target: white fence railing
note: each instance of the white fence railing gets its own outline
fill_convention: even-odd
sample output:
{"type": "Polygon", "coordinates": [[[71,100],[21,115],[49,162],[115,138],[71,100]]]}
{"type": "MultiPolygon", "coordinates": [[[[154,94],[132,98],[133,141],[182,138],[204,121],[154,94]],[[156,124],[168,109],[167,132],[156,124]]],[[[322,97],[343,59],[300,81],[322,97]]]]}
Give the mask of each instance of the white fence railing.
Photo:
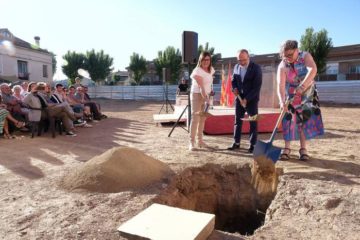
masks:
{"type": "MultiPolygon", "coordinates": [[[[96,98],[118,99],[129,100],[164,100],[166,91],[168,91],[168,99],[174,101],[176,97],[176,93],[177,85],[169,85],[166,90],[166,86],[154,86],[101,86],[89,87],[89,93],[91,97],[96,98]]],[[[316,83],[319,91],[319,97],[322,102],[351,103],[360,104],[360,81],[357,80],[353,81],[340,81],[318,82],[316,83]]],[[[215,93],[214,101],[219,101],[220,97],[221,87],[220,83],[213,86],[215,93]]]]}

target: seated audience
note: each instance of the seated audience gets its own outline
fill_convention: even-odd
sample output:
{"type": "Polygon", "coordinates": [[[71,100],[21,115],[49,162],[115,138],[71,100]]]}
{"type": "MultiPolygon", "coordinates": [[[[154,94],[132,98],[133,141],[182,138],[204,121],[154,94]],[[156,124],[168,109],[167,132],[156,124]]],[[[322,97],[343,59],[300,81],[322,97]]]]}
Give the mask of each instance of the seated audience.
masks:
{"type": "Polygon", "coordinates": [[[24,102],[34,111],[31,115],[32,120],[34,121],[42,119],[49,119],[49,117],[55,117],[60,118],[64,126],[67,135],[72,136],[76,136],[76,134],[72,131],[73,129],[72,121],[76,120],[75,114],[69,111],[65,106],[58,104],[53,103],[50,99],[49,92],[49,87],[44,83],[39,82],[32,92],[25,97],[24,102]]]}

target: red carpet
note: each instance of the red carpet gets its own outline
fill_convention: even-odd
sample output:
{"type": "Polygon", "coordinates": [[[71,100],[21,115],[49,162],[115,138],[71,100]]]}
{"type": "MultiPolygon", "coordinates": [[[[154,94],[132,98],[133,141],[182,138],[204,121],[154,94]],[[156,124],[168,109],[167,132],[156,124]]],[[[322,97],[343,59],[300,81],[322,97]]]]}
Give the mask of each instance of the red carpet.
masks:
{"type": "MultiPolygon", "coordinates": [[[[234,121],[235,109],[231,108],[221,107],[216,106],[208,112],[213,116],[209,116],[206,120],[204,129],[204,133],[210,135],[233,134],[234,126],[234,121]]],[[[279,116],[279,109],[259,108],[259,113],[261,117],[258,121],[258,133],[271,133],[275,126],[277,120],[279,116]]],[[[242,133],[249,133],[249,126],[250,126],[248,121],[243,121],[242,133]]],[[[281,131],[281,129],[278,130],[281,131]]]]}

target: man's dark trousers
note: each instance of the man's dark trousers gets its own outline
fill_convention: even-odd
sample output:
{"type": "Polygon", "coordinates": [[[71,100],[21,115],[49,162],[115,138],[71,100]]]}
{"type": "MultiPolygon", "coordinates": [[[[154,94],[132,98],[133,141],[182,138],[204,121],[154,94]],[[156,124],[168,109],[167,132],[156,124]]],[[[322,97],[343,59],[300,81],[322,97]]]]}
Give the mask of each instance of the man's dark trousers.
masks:
{"type": "MultiPolygon", "coordinates": [[[[246,108],[242,107],[238,98],[236,98],[235,105],[235,114],[234,135],[234,142],[240,144],[242,127],[243,121],[240,119],[244,117],[246,111],[250,117],[251,116],[258,114],[258,101],[252,101],[248,102],[246,108]]],[[[257,139],[257,121],[250,121],[250,133],[249,131],[250,137],[249,135],[250,141],[250,143],[253,147],[256,143],[257,139]]]]}

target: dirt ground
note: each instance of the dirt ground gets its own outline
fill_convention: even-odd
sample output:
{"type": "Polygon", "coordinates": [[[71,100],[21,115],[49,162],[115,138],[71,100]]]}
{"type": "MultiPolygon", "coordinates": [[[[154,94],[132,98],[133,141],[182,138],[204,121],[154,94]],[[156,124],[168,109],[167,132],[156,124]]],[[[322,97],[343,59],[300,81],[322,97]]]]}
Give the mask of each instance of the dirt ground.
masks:
{"type": "MultiPolygon", "coordinates": [[[[26,134],[17,134],[17,139],[10,140],[0,139],[0,199],[0,239],[122,239],[117,232],[119,225],[146,208],[154,198],[160,194],[167,184],[160,183],[141,189],[116,193],[101,193],[78,191],[69,192],[59,187],[59,180],[74,168],[115,146],[126,146],[136,148],[150,156],[167,164],[177,174],[189,167],[199,167],[209,163],[223,165],[244,165],[252,162],[252,157],[244,150],[248,147],[247,136],[243,138],[240,151],[232,152],[225,150],[232,141],[231,136],[205,136],[206,141],[213,149],[187,152],[187,132],[180,128],[176,128],[171,137],[167,136],[171,127],[157,126],[153,123],[152,115],[159,112],[162,103],[135,101],[99,100],[105,113],[110,117],[95,124],[93,128],[79,129],[77,137],[57,136],[54,140],[48,134],[32,139],[26,134]]],[[[359,239],[360,225],[360,106],[343,106],[329,105],[322,108],[324,123],[326,130],[325,136],[311,141],[308,150],[312,158],[309,162],[297,161],[299,145],[295,143],[291,146],[293,159],[287,162],[278,162],[276,167],[282,167],[285,173],[280,177],[276,195],[267,211],[264,225],[251,236],[243,236],[237,233],[214,231],[209,239],[359,239]]],[[[280,133],[273,145],[282,146],[280,133]]],[[[260,139],[268,139],[270,134],[261,134],[260,139]]]]}

